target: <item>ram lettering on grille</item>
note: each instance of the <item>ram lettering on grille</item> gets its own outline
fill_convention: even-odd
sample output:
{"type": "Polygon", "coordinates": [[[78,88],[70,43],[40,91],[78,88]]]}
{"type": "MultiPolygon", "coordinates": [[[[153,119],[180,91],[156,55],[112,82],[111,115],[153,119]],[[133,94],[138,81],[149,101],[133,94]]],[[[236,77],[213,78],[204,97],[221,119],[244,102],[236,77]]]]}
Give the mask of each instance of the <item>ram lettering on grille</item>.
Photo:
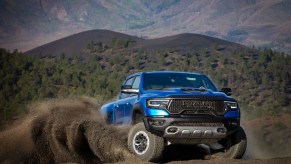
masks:
{"type": "Polygon", "coordinates": [[[180,103],[182,108],[185,109],[193,108],[194,109],[215,109],[215,101],[205,101],[189,100],[181,100],[180,103]]]}
{"type": "Polygon", "coordinates": [[[170,104],[168,108],[168,111],[172,114],[180,114],[182,111],[184,115],[185,114],[189,115],[202,114],[207,114],[205,115],[217,114],[219,115],[223,114],[223,105],[224,107],[223,101],[219,101],[203,100],[182,99],[173,99],[170,104]]]}

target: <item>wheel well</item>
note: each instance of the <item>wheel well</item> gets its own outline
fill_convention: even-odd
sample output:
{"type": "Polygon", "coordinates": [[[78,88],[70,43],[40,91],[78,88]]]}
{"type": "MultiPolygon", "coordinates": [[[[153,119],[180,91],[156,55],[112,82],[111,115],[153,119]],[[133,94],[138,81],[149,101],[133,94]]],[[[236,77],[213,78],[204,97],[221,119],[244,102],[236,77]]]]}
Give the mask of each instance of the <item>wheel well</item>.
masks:
{"type": "Polygon", "coordinates": [[[133,112],[132,119],[132,125],[134,125],[140,122],[143,122],[142,117],[142,113],[140,111],[136,110],[133,112]]]}
{"type": "Polygon", "coordinates": [[[112,119],[113,112],[108,112],[105,118],[107,124],[112,124],[113,122],[113,117],[112,119]]]}

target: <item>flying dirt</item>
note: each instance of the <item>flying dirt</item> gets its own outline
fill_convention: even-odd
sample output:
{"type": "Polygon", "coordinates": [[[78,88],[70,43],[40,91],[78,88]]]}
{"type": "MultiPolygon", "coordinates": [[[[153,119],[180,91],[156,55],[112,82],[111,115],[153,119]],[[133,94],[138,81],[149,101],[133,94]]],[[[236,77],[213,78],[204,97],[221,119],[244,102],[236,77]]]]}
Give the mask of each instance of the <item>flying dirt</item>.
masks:
{"type": "MultiPolygon", "coordinates": [[[[73,97],[75,98],[57,99],[34,102],[28,105],[28,114],[23,118],[17,121],[0,133],[0,163],[64,163],[68,162],[73,163],[147,163],[137,159],[134,155],[130,153],[127,147],[127,135],[130,128],[122,126],[109,126],[105,121],[98,113],[99,107],[96,103],[96,99],[85,97],[73,97]]],[[[208,162],[220,163],[289,163],[291,158],[266,159],[260,160],[250,160],[252,157],[242,160],[231,160],[225,159],[215,160],[201,160],[204,154],[201,148],[193,146],[177,146],[171,145],[165,149],[164,156],[164,162],[179,163],[182,161],[185,163],[210,163],[208,162]]],[[[251,144],[251,154],[256,150],[251,144]]]]}
{"type": "Polygon", "coordinates": [[[125,128],[116,128],[106,124],[102,117],[98,115],[96,103],[94,99],[82,97],[78,97],[60,100],[53,100],[38,102],[29,105],[29,113],[21,122],[7,130],[0,133],[0,163],[18,163],[22,162],[51,163],[73,162],[80,163],[107,163],[123,161],[134,157],[128,150],[126,144],[127,133],[125,128]]]}

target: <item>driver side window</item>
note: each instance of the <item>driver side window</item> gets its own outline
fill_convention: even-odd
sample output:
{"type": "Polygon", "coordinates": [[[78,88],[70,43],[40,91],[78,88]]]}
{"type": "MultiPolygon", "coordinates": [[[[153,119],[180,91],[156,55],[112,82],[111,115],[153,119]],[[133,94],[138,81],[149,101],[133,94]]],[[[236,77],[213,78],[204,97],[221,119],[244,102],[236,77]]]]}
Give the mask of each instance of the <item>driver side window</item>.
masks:
{"type": "Polygon", "coordinates": [[[130,78],[123,84],[126,85],[132,85],[132,84],[134,77],[130,78]]]}
{"type": "MultiPolygon", "coordinates": [[[[128,85],[132,86],[133,82],[133,81],[135,77],[130,77],[132,78],[127,79],[123,85],[128,85]]],[[[120,91],[119,98],[119,99],[123,99],[128,97],[131,95],[127,93],[121,93],[120,91]]]]}
{"type": "Polygon", "coordinates": [[[140,83],[140,76],[136,76],[132,86],[132,89],[139,89],[140,83]]]}

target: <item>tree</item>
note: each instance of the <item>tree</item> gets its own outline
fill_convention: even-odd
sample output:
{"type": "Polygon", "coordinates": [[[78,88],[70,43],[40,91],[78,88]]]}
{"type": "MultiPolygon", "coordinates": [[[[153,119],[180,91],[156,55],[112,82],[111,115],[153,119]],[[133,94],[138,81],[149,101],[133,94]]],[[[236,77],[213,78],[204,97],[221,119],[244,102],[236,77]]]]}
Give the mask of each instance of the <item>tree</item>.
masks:
{"type": "Polygon", "coordinates": [[[165,63],[165,55],[161,53],[159,53],[159,62],[157,62],[161,65],[164,65],[165,63]]]}

